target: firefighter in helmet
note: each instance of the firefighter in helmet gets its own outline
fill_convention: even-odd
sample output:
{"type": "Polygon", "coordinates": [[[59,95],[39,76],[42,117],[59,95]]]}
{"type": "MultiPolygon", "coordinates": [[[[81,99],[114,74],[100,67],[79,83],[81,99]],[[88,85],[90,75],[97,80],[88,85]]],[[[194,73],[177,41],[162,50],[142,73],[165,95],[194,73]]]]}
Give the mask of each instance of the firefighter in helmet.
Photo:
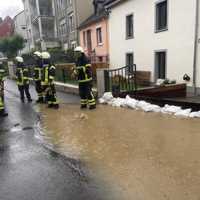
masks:
{"type": "Polygon", "coordinates": [[[56,94],[56,90],[54,82],[56,73],[56,68],[51,62],[51,57],[49,53],[47,52],[42,52],[43,67],[42,78],[42,82],[43,92],[45,95],[45,99],[48,104],[49,109],[50,108],[54,108],[58,109],[59,107],[59,106],[56,94]]]}
{"type": "Polygon", "coordinates": [[[21,101],[24,103],[25,101],[25,95],[26,95],[28,102],[32,102],[32,99],[29,91],[29,87],[30,81],[31,79],[29,75],[29,71],[27,67],[25,67],[23,58],[18,56],[18,57],[15,58],[16,66],[17,67],[16,70],[16,75],[17,83],[20,94],[21,101]]]}
{"type": "Polygon", "coordinates": [[[87,108],[88,105],[89,107],[89,109],[95,109],[96,107],[96,103],[92,90],[92,72],[91,65],[88,60],[84,52],[83,48],[79,46],[75,48],[75,52],[77,60],[76,63],[76,67],[74,71],[74,72],[78,79],[79,85],[79,92],[81,99],[81,107],[82,109],[87,108]]]}
{"type": "Polygon", "coordinates": [[[4,64],[0,62],[0,117],[5,117],[9,115],[5,112],[4,97],[4,85],[5,75],[5,71],[3,65],[4,64]]]}
{"type": "Polygon", "coordinates": [[[35,51],[33,55],[35,60],[34,75],[35,87],[38,97],[37,101],[35,102],[39,103],[43,103],[44,101],[43,93],[42,84],[42,74],[43,66],[42,57],[42,53],[38,51],[35,51]]]}

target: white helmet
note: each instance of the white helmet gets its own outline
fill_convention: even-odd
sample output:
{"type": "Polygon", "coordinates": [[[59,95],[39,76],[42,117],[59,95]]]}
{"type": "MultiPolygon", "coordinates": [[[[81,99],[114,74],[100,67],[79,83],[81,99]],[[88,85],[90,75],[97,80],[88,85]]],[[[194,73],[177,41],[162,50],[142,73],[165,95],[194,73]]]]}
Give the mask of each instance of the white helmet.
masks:
{"type": "Polygon", "coordinates": [[[42,57],[42,53],[38,51],[37,51],[33,53],[33,55],[38,57],[41,58],[42,57]]]}
{"type": "Polygon", "coordinates": [[[50,59],[51,57],[49,53],[47,52],[42,52],[41,57],[42,55],[42,59],[50,59]]]}
{"type": "Polygon", "coordinates": [[[24,62],[24,59],[21,57],[18,56],[15,58],[17,62],[22,63],[24,62]]]}
{"type": "Polygon", "coordinates": [[[79,52],[84,53],[84,51],[82,47],[81,46],[77,46],[79,47],[76,47],[74,51],[77,52],[79,52]]]}

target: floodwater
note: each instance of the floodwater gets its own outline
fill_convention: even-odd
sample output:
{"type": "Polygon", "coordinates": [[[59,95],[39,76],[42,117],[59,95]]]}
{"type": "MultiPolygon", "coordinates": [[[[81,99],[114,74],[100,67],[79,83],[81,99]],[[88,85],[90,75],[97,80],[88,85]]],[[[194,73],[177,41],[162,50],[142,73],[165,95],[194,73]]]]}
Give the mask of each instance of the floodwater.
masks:
{"type": "Polygon", "coordinates": [[[57,150],[68,156],[82,161],[90,170],[91,176],[102,179],[105,184],[105,186],[110,193],[112,200],[200,200],[200,120],[196,119],[187,119],[177,118],[173,116],[154,113],[147,113],[119,108],[115,108],[108,106],[98,106],[97,111],[83,111],[79,109],[78,105],[63,105],[59,111],[49,110],[42,108],[43,115],[43,125],[47,137],[57,150]]]}

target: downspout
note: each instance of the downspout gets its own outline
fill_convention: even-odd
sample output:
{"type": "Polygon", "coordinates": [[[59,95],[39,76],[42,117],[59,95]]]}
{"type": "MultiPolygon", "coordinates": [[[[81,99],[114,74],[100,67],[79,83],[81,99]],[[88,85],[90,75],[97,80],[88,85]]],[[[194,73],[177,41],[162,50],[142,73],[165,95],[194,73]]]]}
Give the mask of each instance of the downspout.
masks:
{"type": "Polygon", "coordinates": [[[77,18],[75,19],[76,23],[75,30],[76,34],[77,46],[81,45],[80,44],[79,37],[79,28],[78,30],[80,19],[79,21],[78,9],[77,4],[78,4],[76,0],[74,2],[75,9],[74,7],[75,13],[75,15],[73,15],[77,18]]]}
{"type": "Polygon", "coordinates": [[[193,81],[194,93],[196,96],[197,92],[196,78],[197,72],[197,64],[198,48],[198,41],[199,25],[199,0],[196,0],[196,9],[195,24],[195,31],[194,46],[194,53],[193,68],[193,81]]]}

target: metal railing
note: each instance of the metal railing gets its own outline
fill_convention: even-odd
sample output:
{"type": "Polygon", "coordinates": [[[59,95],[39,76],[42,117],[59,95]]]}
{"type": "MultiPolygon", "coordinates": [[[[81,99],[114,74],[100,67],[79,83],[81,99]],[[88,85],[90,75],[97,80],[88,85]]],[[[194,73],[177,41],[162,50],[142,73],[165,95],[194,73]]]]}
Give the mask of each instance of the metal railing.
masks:
{"type": "Polygon", "coordinates": [[[105,70],[104,72],[105,82],[105,91],[108,92],[112,91],[113,93],[118,94],[122,92],[131,92],[136,93],[137,91],[138,86],[137,85],[137,80],[136,76],[137,68],[135,64],[133,65],[131,65],[116,69],[105,70]]]}

